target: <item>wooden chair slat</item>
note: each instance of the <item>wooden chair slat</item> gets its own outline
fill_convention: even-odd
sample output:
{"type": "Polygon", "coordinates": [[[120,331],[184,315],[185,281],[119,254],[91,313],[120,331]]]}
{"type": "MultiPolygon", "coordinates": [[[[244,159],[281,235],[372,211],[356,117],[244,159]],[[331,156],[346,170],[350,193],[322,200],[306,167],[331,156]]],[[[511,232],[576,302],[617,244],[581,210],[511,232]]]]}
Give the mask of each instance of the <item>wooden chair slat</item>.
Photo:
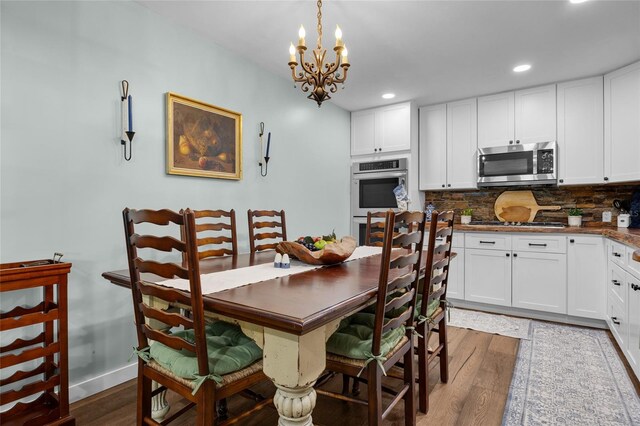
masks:
{"type": "Polygon", "coordinates": [[[254,223],[254,228],[258,229],[265,228],[281,228],[281,226],[282,226],[280,222],[272,221],[268,221],[270,222],[260,222],[254,223]]]}
{"type": "Polygon", "coordinates": [[[439,274],[431,278],[431,279],[429,282],[430,284],[434,286],[439,284],[443,282],[446,278],[446,273],[442,273],[444,274],[439,274]]]}
{"type": "Polygon", "coordinates": [[[408,247],[409,245],[418,243],[423,237],[416,232],[411,233],[403,234],[397,236],[393,238],[393,244],[397,246],[408,247]]]}
{"type": "Polygon", "coordinates": [[[162,263],[152,260],[143,260],[138,258],[134,261],[136,267],[140,273],[151,273],[166,278],[174,278],[176,277],[184,279],[188,279],[188,271],[184,268],[178,265],[170,263],[162,263]]]}
{"type": "Polygon", "coordinates": [[[197,254],[200,260],[211,257],[217,257],[227,255],[233,255],[234,253],[232,250],[228,249],[219,249],[215,250],[207,250],[201,251],[197,254]]]}
{"type": "Polygon", "coordinates": [[[411,252],[410,254],[405,255],[401,255],[397,257],[390,262],[390,269],[404,268],[404,267],[415,264],[418,260],[419,254],[415,252],[411,252]]]}
{"type": "Polygon", "coordinates": [[[255,234],[254,238],[256,239],[254,240],[272,239],[277,238],[282,238],[282,234],[278,232],[272,232],[270,233],[263,233],[255,234]]]}
{"type": "Polygon", "coordinates": [[[450,258],[449,257],[445,257],[444,253],[441,259],[433,263],[432,271],[433,270],[437,270],[442,269],[447,266],[448,266],[450,262],[450,258]]]}
{"type": "Polygon", "coordinates": [[[233,227],[229,224],[225,223],[198,223],[200,224],[196,224],[196,231],[197,233],[209,231],[214,231],[231,230],[232,228],[233,227]]]}
{"type": "Polygon", "coordinates": [[[231,217],[231,213],[230,211],[220,210],[210,210],[204,209],[206,210],[194,210],[194,215],[196,219],[206,217],[216,218],[227,217],[231,217]]]}
{"type": "Polygon", "coordinates": [[[183,242],[173,237],[168,236],[162,237],[158,237],[150,235],[141,235],[135,234],[131,236],[131,240],[137,248],[152,248],[166,252],[170,252],[174,250],[183,251],[185,247],[183,242]]]}
{"type": "Polygon", "coordinates": [[[140,280],[137,284],[140,290],[141,294],[158,298],[173,304],[191,305],[191,299],[189,294],[173,288],[165,287],[151,283],[148,283],[140,280]]]}
{"type": "Polygon", "coordinates": [[[436,238],[441,238],[451,236],[453,232],[453,229],[448,227],[442,227],[444,228],[439,228],[436,232],[436,238]]]}
{"type": "Polygon", "coordinates": [[[269,243],[271,244],[267,244],[257,245],[255,247],[255,251],[261,251],[270,249],[274,249],[276,248],[278,244],[276,243],[269,243]]]}
{"type": "Polygon", "coordinates": [[[252,210],[251,213],[253,217],[275,217],[282,216],[282,211],[266,210],[252,210]]]}
{"type": "Polygon", "coordinates": [[[415,290],[411,289],[410,291],[405,292],[401,295],[393,298],[385,305],[385,312],[388,312],[401,306],[407,304],[412,301],[415,294],[415,290]]]}
{"type": "Polygon", "coordinates": [[[406,310],[400,315],[387,321],[382,328],[382,332],[383,334],[392,329],[398,328],[406,323],[412,317],[413,311],[412,307],[406,310]]]}
{"type": "Polygon", "coordinates": [[[143,329],[144,329],[144,333],[148,339],[161,343],[171,348],[178,350],[186,350],[193,353],[196,353],[196,348],[195,344],[188,342],[182,338],[164,333],[153,328],[146,324],[144,324],[143,329]]]}
{"type": "Polygon", "coordinates": [[[421,223],[423,220],[422,216],[423,212],[413,211],[404,211],[396,214],[395,219],[396,223],[398,222],[413,223],[421,223]]]}
{"type": "Polygon", "coordinates": [[[410,285],[415,281],[417,274],[413,269],[411,272],[395,278],[387,284],[387,290],[389,292],[401,288],[406,287],[410,285]]]}
{"type": "Polygon", "coordinates": [[[0,394],[0,398],[3,404],[8,404],[31,395],[41,392],[54,389],[54,387],[60,385],[60,375],[56,374],[48,379],[29,383],[16,390],[10,390],[0,394]]]}
{"type": "Polygon", "coordinates": [[[149,319],[154,319],[173,327],[178,327],[182,326],[188,329],[193,328],[193,321],[185,316],[175,313],[170,312],[166,312],[148,305],[141,303],[140,309],[141,309],[145,317],[149,319]]]}
{"type": "MultiPolygon", "coordinates": [[[[427,300],[427,305],[432,301],[441,297],[445,293],[446,289],[447,288],[443,285],[440,289],[433,291],[429,296],[427,300]]],[[[425,314],[426,316],[426,312],[425,310],[425,314]]]]}
{"type": "Polygon", "coordinates": [[[224,236],[220,236],[218,237],[211,237],[199,238],[197,241],[198,246],[211,245],[218,244],[229,243],[233,242],[232,238],[224,236]]]}
{"type": "Polygon", "coordinates": [[[133,223],[138,224],[143,222],[152,223],[158,225],[169,225],[171,222],[179,224],[183,224],[183,217],[178,213],[165,209],[156,211],[144,209],[142,210],[129,210],[129,217],[133,223]]]}

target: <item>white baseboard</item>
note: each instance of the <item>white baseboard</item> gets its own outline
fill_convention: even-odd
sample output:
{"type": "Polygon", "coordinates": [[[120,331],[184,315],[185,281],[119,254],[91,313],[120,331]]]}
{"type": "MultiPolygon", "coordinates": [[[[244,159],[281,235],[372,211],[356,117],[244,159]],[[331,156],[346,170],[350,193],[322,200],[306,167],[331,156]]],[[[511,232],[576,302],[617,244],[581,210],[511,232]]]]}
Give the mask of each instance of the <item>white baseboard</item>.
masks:
{"type": "Polygon", "coordinates": [[[129,380],[136,378],[138,365],[137,362],[132,364],[92,378],[83,382],[72,385],[69,388],[69,397],[70,403],[78,401],[105,390],[129,380]]]}

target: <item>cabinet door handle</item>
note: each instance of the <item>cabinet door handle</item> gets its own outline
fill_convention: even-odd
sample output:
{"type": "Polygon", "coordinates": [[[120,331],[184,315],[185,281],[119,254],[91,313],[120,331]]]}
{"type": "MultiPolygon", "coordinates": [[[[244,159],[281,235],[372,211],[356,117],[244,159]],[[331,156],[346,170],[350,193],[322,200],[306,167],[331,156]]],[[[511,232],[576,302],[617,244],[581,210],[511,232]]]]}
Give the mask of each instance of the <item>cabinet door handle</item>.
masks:
{"type": "Polygon", "coordinates": [[[548,245],[545,243],[529,243],[529,246],[536,247],[545,247],[548,245]]]}
{"type": "Polygon", "coordinates": [[[618,286],[622,285],[621,284],[619,281],[614,279],[615,280],[612,280],[613,285],[618,286]]]}
{"type": "Polygon", "coordinates": [[[517,257],[518,256],[517,253],[513,253],[513,257],[517,257]]]}
{"type": "Polygon", "coordinates": [[[513,144],[513,140],[511,140],[510,139],[509,144],[513,144]]]}
{"type": "Polygon", "coordinates": [[[604,177],[604,181],[608,181],[610,179],[608,177],[604,177]]]}
{"type": "Polygon", "coordinates": [[[506,257],[510,257],[510,253],[506,253],[506,257]]]}
{"type": "Polygon", "coordinates": [[[560,179],[559,181],[560,183],[564,183],[564,179],[560,179]]]}
{"type": "Polygon", "coordinates": [[[442,188],[445,188],[445,184],[442,184],[442,188]]]}
{"type": "Polygon", "coordinates": [[[379,150],[376,148],[374,148],[374,152],[377,152],[379,150]]]}
{"type": "Polygon", "coordinates": [[[575,240],[574,239],[570,239],[570,243],[575,243],[575,240]]]}
{"type": "Polygon", "coordinates": [[[382,150],[382,148],[379,148],[378,151],[381,152],[382,150]]]}
{"type": "Polygon", "coordinates": [[[449,187],[451,187],[451,184],[446,185],[449,187]]]}
{"type": "Polygon", "coordinates": [[[482,241],[482,240],[478,242],[481,244],[493,244],[491,245],[495,244],[495,241],[482,241]]]}
{"type": "Polygon", "coordinates": [[[617,252],[613,252],[613,256],[616,257],[622,257],[622,256],[621,254],[617,252]]]}
{"type": "Polygon", "coordinates": [[[635,291],[640,291],[640,286],[635,284],[631,284],[631,288],[635,291]]]}
{"type": "Polygon", "coordinates": [[[611,320],[614,324],[619,325],[620,323],[620,321],[616,318],[618,317],[611,317],[611,320]]]}
{"type": "Polygon", "coordinates": [[[516,144],[519,144],[520,142],[520,140],[516,140],[516,144]]]}

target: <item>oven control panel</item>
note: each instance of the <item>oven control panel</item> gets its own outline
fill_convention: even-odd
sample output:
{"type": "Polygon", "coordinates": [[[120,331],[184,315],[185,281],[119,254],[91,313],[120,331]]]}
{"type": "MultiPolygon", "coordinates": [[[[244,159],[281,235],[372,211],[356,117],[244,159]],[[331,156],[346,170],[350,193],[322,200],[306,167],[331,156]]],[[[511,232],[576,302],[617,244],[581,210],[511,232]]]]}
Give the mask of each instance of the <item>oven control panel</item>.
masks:
{"type": "Polygon", "coordinates": [[[401,159],[385,160],[356,163],[353,164],[353,173],[365,173],[369,172],[392,171],[398,171],[407,169],[407,158],[399,158],[401,159]]]}

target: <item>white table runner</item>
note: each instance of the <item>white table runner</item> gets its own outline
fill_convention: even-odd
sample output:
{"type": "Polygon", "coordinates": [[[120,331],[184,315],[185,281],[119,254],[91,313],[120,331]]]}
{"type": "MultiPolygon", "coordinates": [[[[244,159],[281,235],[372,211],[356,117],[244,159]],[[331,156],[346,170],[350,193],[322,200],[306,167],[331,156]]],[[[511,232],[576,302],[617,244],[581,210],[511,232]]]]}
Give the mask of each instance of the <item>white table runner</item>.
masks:
{"type": "MultiPolygon", "coordinates": [[[[324,267],[323,265],[310,265],[292,259],[290,269],[274,268],[273,262],[259,265],[205,274],[201,275],[201,290],[203,294],[209,294],[239,287],[246,285],[305,272],[324,267]]],[[[356,248],[352,255],[344,261],[346,262],[380,254],[383,248],[379,247],[361,246],[356,248]]],[[[189,281],[182,279],[168,279],[157,284],[186,291],[190,290],[189,281]]]]}

